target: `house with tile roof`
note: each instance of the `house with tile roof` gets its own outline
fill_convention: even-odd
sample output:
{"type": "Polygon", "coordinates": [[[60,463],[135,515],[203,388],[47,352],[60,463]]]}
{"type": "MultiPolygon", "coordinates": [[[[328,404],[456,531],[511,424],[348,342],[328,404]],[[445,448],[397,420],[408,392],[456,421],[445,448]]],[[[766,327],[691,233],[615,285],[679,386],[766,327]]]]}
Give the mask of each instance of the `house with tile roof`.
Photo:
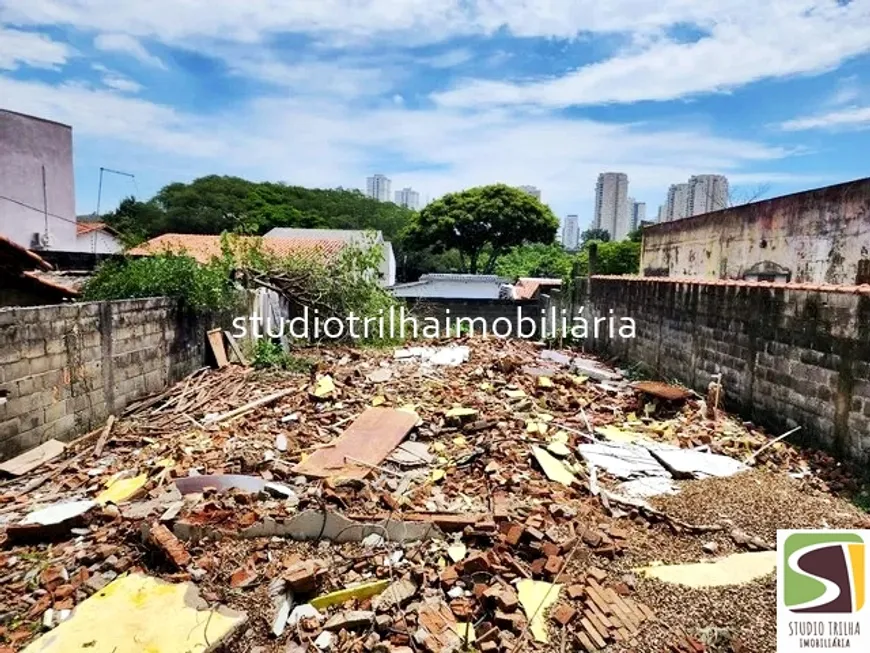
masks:
{"type": "MultiPolygon", "coordinates": [[[[154,238],[128,251],[133,256],[153,255],[163,253],[184,253],[204,264],[222,255],[221,235],[184,234],[168,233],[154,238]]],[[[242,236],[235,239],[240,247],[260,242],[265,252],[281,257],[295,256],[310,259],[328,260],[336,257],[347,246],[347,242],[339,239],[326,239],[287,238],[281,237],[265,238],[242,236]]]]}
{"type": "Polygon", "coordinates": [[[382,260],[379,272],[382,285],[387,287],[394,286],[396,278],[396,259],[391,243],[385,240],[381,231],[326,229],[282,228],[274,228],[265,234],[264,239],[269,240],[275,238],[286,238],[316,240],[340,240],[350,245],[360,247],[372,246],[379,247],[382,251],[382,260]]]}
{"type": "Polygon", "coordinates": [[[113,254],[120,253],[124,248],[117,231],[103,222],[86,222],[78,221],[76,227],[76,251],[97,254],[113,254]]]}

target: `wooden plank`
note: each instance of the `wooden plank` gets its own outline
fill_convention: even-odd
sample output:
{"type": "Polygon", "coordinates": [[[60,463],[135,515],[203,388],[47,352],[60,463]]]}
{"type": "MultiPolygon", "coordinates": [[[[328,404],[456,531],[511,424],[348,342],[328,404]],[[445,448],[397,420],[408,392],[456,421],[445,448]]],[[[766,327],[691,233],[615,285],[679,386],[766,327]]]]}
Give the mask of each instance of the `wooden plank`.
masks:
{"type": "Polygon", "coordinates": [[[595,645],[599,648],[606,648],[606,643],[598,632],[591,624],[588,619],[584,617],[581,620],[581,624],[595,645]]]}
{"type": "Polygon", "coordinates": [[[246,358],[242,352],[237,342],[230,332],[225,330],[224,334],[229,344],[232,351],[237,358],[240,364],[244,366],[248,366],[249,364],[246,358]]]}
{"type": "Polygon", "coordinates": [[[623,622],[627,629],[632,632],[640,627],[640,623],[631,610],[622,600],[618,594],[610,588],[606,588],[605,594],[613,607],[624,616],[623,622]]]}
{"type": "Polygon", "coordinates": [[[623,604],[627,606],[631,611],[632,615],[639,626],[646,618],[646,616],[635,601],[628,597],[621,597],[623,604]]]}
{"type": "Polygon", "coordinates": [[[55,439],[51,439],[16,457],[6,461],[0,464],[0,471],[11,476],[21,476],[35,469],[44,463],[55,458],[65,451],[65,445],[61,442],[55,439]]]}
{"type": "Polygon", "coordinates": [[[226,367],[229,363],[227,357],[223,339],[223,334],[220,328],[207,331],[207,337],[218,368],[226,367]]]}
{"type": "Polygon", "coordinates": [[[115,421],[115,416],[110,414],[94,449],[94,457],[99,458],[105,445],[107,442],[112,430],[113,425],[115,421]]]}
{"type": "Polygon", "coordinates": [[[592,643],[588,636],[584,632],[580,632],[575,634],[578,641],[585,650],[589,653],[596,653],[598,650],[592,643]]]}
{"type": "Polygon", "coordinates": [[[613,611],[607,600],[603,596],[602,591],[595,581],[590,579],[587,585],[587,594],[595,603],[604,614],[611,615],[613,611]]]}
{"type": "Polygon", "coordinates": [[[604,641],[609,640],[611,637],[609,631],[595,616],[589,609],[583,613],[585,617],[589,622],[596,630],[604,641]]]}
{"type": "Polygon", "coordinates": [[[374,467],[380,465],[387,456],[393,451],[415,425],[418,419],[417,414],[407,411],[377,407],[368,409],[352,423],[348,429],[328,446],[316,451],[293,468],[294,473],[318,478],[335,477],[360,480],[369,475],[374,467]]]}
{"type": "Polygon", "coordinates": [[[651,620],[655,619],[655,615],[649,607],[645,604],[641,602],[637,602],[637,605],[647,619],[651,620]]]}
{"type": "Polygon", "coordinates": [[[630,614],[621,605],[613,603],[614,614],[618,616],[623,628],[630,632],[634,632],[637,628],[630,614]]]}
{"type": "Polygon", "coordinates": [[[587,608],[596,618],[603,626],[609,630],[614,627],[610,619],[601,612],[594,602],[588,601],[587,604],[587,608]]]}

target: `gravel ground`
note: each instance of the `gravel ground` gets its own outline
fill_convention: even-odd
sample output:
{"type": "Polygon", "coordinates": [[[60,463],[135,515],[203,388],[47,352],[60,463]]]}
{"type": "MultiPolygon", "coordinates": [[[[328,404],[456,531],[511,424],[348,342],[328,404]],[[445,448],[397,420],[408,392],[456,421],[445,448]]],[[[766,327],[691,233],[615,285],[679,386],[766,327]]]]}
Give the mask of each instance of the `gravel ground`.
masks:
{"type": "Polygon", "coordinates": [[[696,524],[729,523],[751,535],[775,544],[777,529],[812,528],[848,528],[867,523],[868,515],[847,501],[810,488],[807,483],[793,479],[784,473],[761,470],[754,470],[730,477],[683,482],[677,495],[652,499],[653,505],[674,517],[696,524]]]}
{"type": "MultiPolygon", "coordinates": [[[[637,636],[638,647],[630,653],[648,652],[653,653],[668,651],[668,646],[675,641],[675,631],[681,629],[703,641],[705,630],[708,634],[715,629],[723,629],[724,641],[717,647],[710,646],[710,651],[739,651],[743,653],[774,653],[776,649],[776,576],[772,574],[750,584],[701,590],[663,583],[653,580],[640,580],[637,586],[637,598],[653,608],[657,618],[656,622],[647,623],[637,636]]],[[[610,650],[629,653],[629,649],[613,646],[610,650]]]]}

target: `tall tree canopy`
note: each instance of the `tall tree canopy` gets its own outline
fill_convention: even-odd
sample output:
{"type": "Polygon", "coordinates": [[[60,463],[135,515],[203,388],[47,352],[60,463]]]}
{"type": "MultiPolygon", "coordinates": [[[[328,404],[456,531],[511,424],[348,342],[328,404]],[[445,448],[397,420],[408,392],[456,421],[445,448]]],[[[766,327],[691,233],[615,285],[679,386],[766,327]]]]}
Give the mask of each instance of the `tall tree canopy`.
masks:
{"type": "Polygon", "coordinates": [[[606,229],[598,228],[591,228],[582,232],[580,236],[580,242],[581,246],[590,241],[599,241],[606,242],[610,241],[610,234],[606,229]]]}
{"type": "Polygon", "coordinates": [[[528,193],[501,183],[448,194],[425,207],[417,216],[409,233],[412,242],[420,246],[430,246],[435,253],[453,249],[459,252],[463,272],[491,274],[500,256],[514,247],[527,243],[552,243],[559,225],[558,220],[549,208],[528,193]]]}
{"type": "Polygon", "coordinates": [[[382,231],[386,239],[395,241],[410,222],[414,212],[390,202],[381,202],[367,197],[357,190],[335,189],[311,189],[270,182],[253,182],[237,177],[211,175],[199,178],[189,183],[173,183],[164,187],[149,202],[137,202],[132,197],[124,201],[116,211],[103,217],[109,224],[123,233],[134,234],[145,239],[169,232],[201,234],[219,234],[225,231],[260,235],[275,227],[370,229],[382,231]]]}
{"type": "Polygon", "coordinates": [[[565,278],[570,274],[574,256],[557,243],[551,244],[536,243],[517,247],[498,259],[495,271],[500,275],[512,279],[524,277],[565,278]]]}

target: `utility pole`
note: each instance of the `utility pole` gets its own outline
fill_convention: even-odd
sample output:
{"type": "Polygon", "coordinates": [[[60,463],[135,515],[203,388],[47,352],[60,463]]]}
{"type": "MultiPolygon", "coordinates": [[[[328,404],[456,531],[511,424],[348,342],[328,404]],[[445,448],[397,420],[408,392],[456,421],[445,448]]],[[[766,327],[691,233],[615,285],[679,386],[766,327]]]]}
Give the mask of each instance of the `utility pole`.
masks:
{"type": "Polygon", "coordinates": [[[101,196],[103,181],[103,177],[104,173],[110,173],[131,178],[135,185],[135,175],[133,174],[121,171],[100,167],[98,194],[96,211],[96,215],[99,219],[100,214],[101,196]]]}
{"type": "MultiPolygon", "coordinates": [[[[96,216],[98,220],[100,216],[101,197],[103,182],[103,177],[104,173],[109,173],[127,177],[133,180],[134,187],[136,186],[135,175],[130,173],[102,167],[100,168],[97,203],[96,210],[96,216]]],[[[92,253],[96,253],[97,243],[97,231],[92,231],[92,253]]]]}

